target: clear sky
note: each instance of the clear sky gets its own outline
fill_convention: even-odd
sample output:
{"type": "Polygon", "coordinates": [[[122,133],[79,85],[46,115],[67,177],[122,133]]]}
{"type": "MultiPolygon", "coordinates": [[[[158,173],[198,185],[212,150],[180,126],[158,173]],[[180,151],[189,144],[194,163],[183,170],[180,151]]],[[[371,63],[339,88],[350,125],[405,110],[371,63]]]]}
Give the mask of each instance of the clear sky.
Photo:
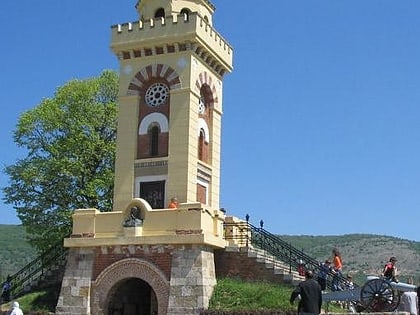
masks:
{"type": "MultiPolygon", "coordinates": [[[[224,78],[221,202],[228,214],[243,218],[248,212],[255,226],[262,218],[266,229],[276,234],[337,235],[356,233],[382,234],[420,241],[419,219],[420,197],[420,0],[212,0],[216,7],[213,26],[234,46],[234,72],[224,78]]],[[[22,112],[37,106],[44,97],[52,97],[57,87],[74,78],[82,79],[99,75],[105,69],[118,69],[117,60],[110,50],[110,25],[137,20],[134,0],[18,0],[0,0],[0,58],[2,62],[0,80],[0,99],[2,103],[0,119],[2,153],[0,157],[1,167],[12,164],[26,153],[19,150],[13,142],[12,133],[22,112]]],[[[19,224],[13,208],[0,202],[0,224],[19,224]]],[[[0,173],[0,186],[4,187],[8,180],[4,173],[0,173]]]]}

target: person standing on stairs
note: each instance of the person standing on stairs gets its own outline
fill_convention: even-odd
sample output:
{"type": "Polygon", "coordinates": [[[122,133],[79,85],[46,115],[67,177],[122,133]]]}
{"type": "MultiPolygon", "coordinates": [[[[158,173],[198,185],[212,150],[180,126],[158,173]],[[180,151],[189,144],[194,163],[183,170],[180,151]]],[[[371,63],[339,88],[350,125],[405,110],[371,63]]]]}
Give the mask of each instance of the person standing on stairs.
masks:
{"type": "Polygon", "coordinates": [[[338,249],[334,248],[332,251],[333,257],[333,270],[334,274],[332,282],[332,290],[335,291],[341,291],[342,289],[340,285],[340,278],[342,277],[342,273],[343,263],[341,255],[338,249]]]}
{"type": "Polygon", "coordinates": [[[327,281],[328,275],[332,269],[331,265],[331,261],[328,259],[326,259],[325,262],[321,263],[320,262],[318,276],[317,280],[320,285],[322,290],[326,290],[327,285],[327,281]]]}
{"type": "Polygon", "coordinates": [[[2,290],[1,299],[3,303],[5,302],[9,302],[11,299],[11,279],[10,275],[8,275],[6,281],[2,283],[2,290]]]}

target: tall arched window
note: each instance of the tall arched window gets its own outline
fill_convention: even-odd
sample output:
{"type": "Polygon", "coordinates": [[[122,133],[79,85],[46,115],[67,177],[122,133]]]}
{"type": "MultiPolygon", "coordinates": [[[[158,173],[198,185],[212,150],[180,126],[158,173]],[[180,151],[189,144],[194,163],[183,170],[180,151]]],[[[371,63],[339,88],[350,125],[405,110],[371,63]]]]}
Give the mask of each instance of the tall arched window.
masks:
{"type": "Polygon", "coordinates": [[[160,18],[165,17],[165,10],[162,8],[160,8],[156,10],[155,14],[155,18],[160,18]]]}
{"type": "Polygon", "coordinates": [[[198,159],[202,161],[204,161],[204,157],[205,139],[205,133],[203,129],[200,130],[200,131],[198,143],[198,159]]]}
{"type": "Polygon", "coordinates": [[[156,126],[151,126],[148,131],[149,141],[149,152],[150,156],[157,156],[159,152],[158,153],[159,149],[159,127],[155,125],[156,126]]]}

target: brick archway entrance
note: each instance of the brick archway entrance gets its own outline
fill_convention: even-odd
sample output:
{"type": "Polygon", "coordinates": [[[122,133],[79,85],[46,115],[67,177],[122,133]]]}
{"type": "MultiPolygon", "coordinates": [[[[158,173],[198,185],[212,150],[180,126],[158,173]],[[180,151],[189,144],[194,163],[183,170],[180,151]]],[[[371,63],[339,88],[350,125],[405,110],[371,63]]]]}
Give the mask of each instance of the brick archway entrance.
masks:
{"type": "Polygon", "coordinates": [[[152,302],[150,307],[157,308],[157,315],[163,315],[167,313],[168,302],[169,298],[169,281],[161,271],[157,267],[146,261],[135,258],[127,258],[119,261],[109,266],[101,272],[92,285],[92,293],[91,308],[92,314],[108,314],[109,305],[115,302],[116,292],[122,286],[126,285],[136,287],[142,287],[147,291],[148,287],[151,290],[150,295],[152,302]],[[157,305],[152,306],[154,298],[157,305]]]}
{"type": "Polygon", "coordinates": [[[107,302],[107,315],[122,315],[153,314],[157,314],[158,308],[156,296],[153,290],[148,283],[138,278],[129,278],[120,282],[113,287],[108,295],[107,302]]]}

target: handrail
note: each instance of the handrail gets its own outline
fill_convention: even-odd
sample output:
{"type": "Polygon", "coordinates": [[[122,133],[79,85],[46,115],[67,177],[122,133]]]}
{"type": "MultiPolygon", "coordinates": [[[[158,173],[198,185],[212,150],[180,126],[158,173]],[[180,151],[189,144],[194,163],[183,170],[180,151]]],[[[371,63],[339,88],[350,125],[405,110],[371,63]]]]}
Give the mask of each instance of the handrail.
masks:
{"type": "Polygon", "coordinates": [[[14,274],[7,277],[11,285],[11,296],[15,298],[27,292],[24,290],[37,280],[54,266],[61,265],[66,261],[67,255],[67,249],[63,247],[62,241],[52,247],[47,251],[42,254],[30,262],[14,274]]]}
{"type": "MultiPolygon", "coordinates": [[[[260,227],[256,227],[249,222],[249,217],[247,214],[246,218],[246,222],[236,223],[225,223],[225,227],[230,227],[234,226],[238,229],[238,233],[232,236],[225,237],[228,239],[236,239],[240,244],[244,244],[246,247],[251,246],[264,250],[267,253],[271,255],[276,259],[284,263],[288,266],[290,274],[294,270],[298,271],[301,266],[303,265],[305,269],[314,271],[315,278],[320,270],[320,262],[280,238],[280,237],[269,232],[263,228],[264,222],[260,220],[260,227]]],[[[335,278],[339,286],[344,288],[348,280],[342,275],[335,274],[333,271],[329,271],[327,279],[327,286],[330,290],[334,290],[332,280],[335,278]]]]}

